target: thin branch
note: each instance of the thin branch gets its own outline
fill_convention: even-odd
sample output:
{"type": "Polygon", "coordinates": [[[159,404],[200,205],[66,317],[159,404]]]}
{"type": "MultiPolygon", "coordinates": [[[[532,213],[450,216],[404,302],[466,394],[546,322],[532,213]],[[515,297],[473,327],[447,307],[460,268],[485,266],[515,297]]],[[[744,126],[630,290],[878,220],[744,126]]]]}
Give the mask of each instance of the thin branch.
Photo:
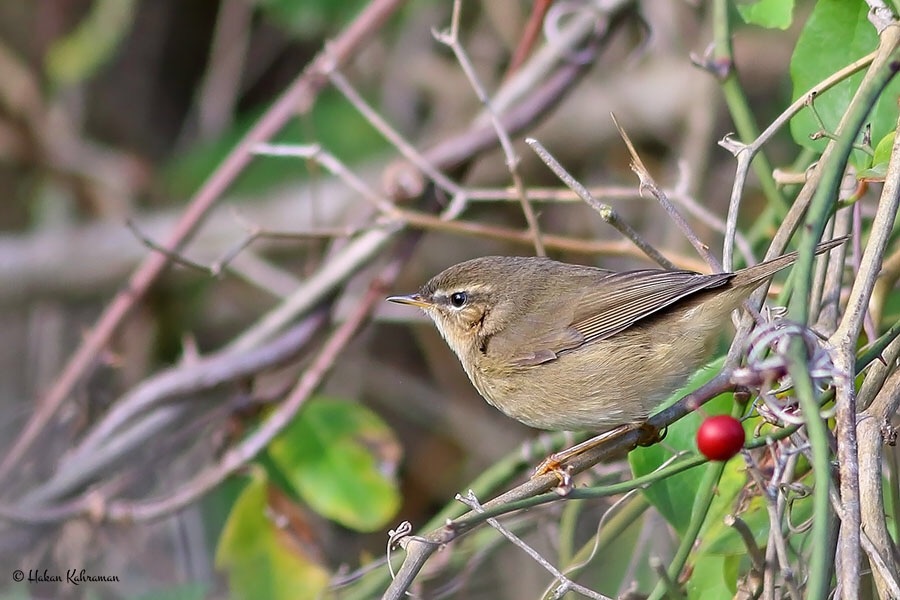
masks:
{"type": "MultiPolygon", "coordinates": [[[[561,598],[567,591],[573,591],[587,597],[597,600],[612,600],[612,599],[578,584],[569,579],[566,575],[554,566],[538,552],[505,527],[496,518],[487,518],[486,522],[493,527],[516,546],[523,550],[534,560],[546,570],[551,573],[559,584],[554,592],[554,597],[561,598]]],[[[456,498],[477,513],[484,513],[484,508],[470,489],[466,496],[458,494],[456,498]]]]}
{"type": "Polygon", "coordinates": [[[896,591],[900,577],[900,569],[895,561],[890,560],[895,550],[895,544],[888,530],[884,509],[883,481],[885,432],[891,425],[891,418],[900,408],[900,371],[896,370],[887,379],[870,405],[859,417],[858,427],[861,524],[865,536],[861,540],[864,550],[871,556],[876,554],[887,558],[884,568],[875,569],[874,581],[881,597],[900,597],[900,591],[896,591]],[[866,541],[872,547],[868,551],[866,541]]]}
{"type": "Polygon", "coordinates": [[[518,193],[522,210],[532,236],[536,254],[541,257],[546,255],[537,219],[527,197],[524,184],[518,169],[519,159],[512,145],[509,135],[492,105],[490,99],[482,86],[468,57],[459,40],[459,24],[461,9],[461,0],[454,0],[451,24],[449,32],[434,32],[435,38],[442,43],[450,47],[473,89],[489,115],[506,159],[506,164],[511,176],[514,186],[518,193]]]}
{"type": "Polygon", "coordinates": [[[612,207],[599,201],[549,153],[543,145],[535,139],[527,137],[526,142],[549,168],[588,205],[599,213],[602,219],[620,232],[653,261],[665,268],[673,269],[674,265],[664,256],[644,239],[627,223],[620,219],[612,207]]]}
{"type": "MultiPolygon", "coordinates": [[[[243,0],[227,0],[220,5],[217,17],[206,70],[203,77],[197,99],[187,123],[196,126],[198,136],[202,141],[211,140],[225,129],[234,117],[234,111],[241,93],[241,82],[251,35],[254,7],[243,0]]],[[[184,130],[181,136],[183,141],[186,136],[184,130]]]]}
{"type": "Polygon", "coordinates": [[[125,223],[128,228],[141,243],[148,248],[163,255],[173,263],[205,273],[211,276],[216,276],[211,267],[201,263],[192,260],[184,256],[179,252],[171,250],[163,245],[158,243],[153,240],[140,229],[133,219],[127,219],[125,223]]]}
{"type": "Polygon", "coordinates": [[[328,73],[331,83],[338,89],[357,111],[362,116],[411,163],[452,196],[467,195],[465,190],[439,170],[433,164],[396,130],[365,100],[341,72],[335,69],[328,73]]]}
{"type": "Polygon", "coordinates": [[[628,150],[631,157],[631,170],[638,175],[641,189],[647,189],[659,202],[668,215],[678,227],[704,260],[717,272],[722,272],[721,263],[709,252],[709,247],[699,240],[688,223],[673,204],[669,200],[663,191],[656,183],[649,171],[645,166],[627,134],[617,121],[614,115],[611,115],[613,121],[628,150]]]}

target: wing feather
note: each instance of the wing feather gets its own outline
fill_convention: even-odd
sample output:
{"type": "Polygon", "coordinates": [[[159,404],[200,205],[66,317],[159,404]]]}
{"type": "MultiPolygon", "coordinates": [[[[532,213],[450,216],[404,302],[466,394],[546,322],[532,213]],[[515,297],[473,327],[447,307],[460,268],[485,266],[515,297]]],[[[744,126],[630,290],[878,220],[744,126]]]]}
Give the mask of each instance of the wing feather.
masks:
{"type": "Polygon", "coordinates": [[[700,291],[724,285],[734,274],[727,273],[705,275],[689,271],[639,270],[616,273],[599,270],[584,278],[585,288],[567,298],[553,297],[553,309],[532,311],[528,318],[519,320],[515,325],[516,331],[490,341],[489,347],[502,356],[509,356],[512,364],[526,367],[556,360],[559,354],[614,335],[684,298],[700,291]],[[510,347],[509,340],[530,340],[527,347],[510,347]]]}
{"type": "Polygon", "coordinates": [[[704,275],[688,271],[640,270],[613,274],[603,280],[601,285],[583,296],[575,312],[572,326],[581,333],[585,343],[609,337],[688,296],[700,291],[724,285],[733,275],[729,273],[704,275]]]}

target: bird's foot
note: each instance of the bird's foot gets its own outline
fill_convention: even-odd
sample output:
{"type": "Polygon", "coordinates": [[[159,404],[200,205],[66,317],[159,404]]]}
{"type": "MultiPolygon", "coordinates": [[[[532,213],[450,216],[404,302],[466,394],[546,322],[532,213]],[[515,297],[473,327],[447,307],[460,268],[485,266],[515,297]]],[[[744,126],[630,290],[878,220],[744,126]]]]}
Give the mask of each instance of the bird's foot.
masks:
{"type": "Polygon", "coordinates": [[[640,432],[640,437],[637,443],[638,446],[645,447],[651,446],[663,440],[667,434],[667,428],[663,428],[661,429],[646,422],[633,424],[630,427],[640,432]]]}
{"type": "Polygon", "coordinates": [[[533,477],[538,477],[551,473],[555,474],[559,480],[559,484],[555,490],[565,496],[572,488],[572,478],[574,466],[566,463],[579,455],[584,453],[628,432],[637,429],[642,431],[641,440],[641,445],[650,445],[660,439],[659,430],[642,422],[642,424],[628,424],[622,425],[559,452],[552,454],[545,459],[536,467],[533,477]]]}

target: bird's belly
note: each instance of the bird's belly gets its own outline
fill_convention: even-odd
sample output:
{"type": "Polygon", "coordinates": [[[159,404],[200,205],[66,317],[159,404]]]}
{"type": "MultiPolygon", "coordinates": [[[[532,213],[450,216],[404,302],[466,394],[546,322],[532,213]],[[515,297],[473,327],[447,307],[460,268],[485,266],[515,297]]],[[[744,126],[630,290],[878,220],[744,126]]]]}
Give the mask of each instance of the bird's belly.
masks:
{"type": "Polygon", "coordinates": [[[653,336],[649,336],[639,328],[632,328],[605,340],[600,340],[560,354],[557,359],[542,364],[514,368],[507,365],[493,365],[490,360],[482,360],[469,374],[474,385],[489,402],[507,415],[536,428],[555,430],[604,431],[621,424],[644,421],[660,403],[684,384],[688,377],[707,360],[710,349],[718,336],[715,330],[682,329],[674,322],[672,327],[662,335],[656,327],[653,336]]]}

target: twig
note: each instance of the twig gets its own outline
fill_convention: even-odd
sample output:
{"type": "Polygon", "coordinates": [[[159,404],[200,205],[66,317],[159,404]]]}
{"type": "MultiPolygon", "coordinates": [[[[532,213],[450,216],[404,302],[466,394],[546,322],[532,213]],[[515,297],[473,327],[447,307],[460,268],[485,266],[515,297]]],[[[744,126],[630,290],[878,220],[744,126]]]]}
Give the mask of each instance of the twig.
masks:
{"type": "Polygon", "coordinates": [[[532,138],[527,138],[526,142],[550,169],[589,206],[598,212],[602,219],[620,232],[653,261],[665,268],[673,269],[674,265],[644,239],[627,223],[620,219],[612,207],[599,201],[551,155],[540,142],[532,138]]]}
{"type": "MultiPolygon", "coordinates": [[[[860,545],[866,553],[875,574],[876,585],[882,598],[900,598],[900,582],[897,575],[898,566],[897,562],[883,557],[893,555],[892,541],[885,527],[886,545],[879,549],[871,539],[870,530],[864,529],[860,534],[860,545]],[[879,580],[882,585],[878,586],[879,580]],[[882,589],[886,593],[881,593],[882,589]]],[[[833,510],[840,520],[844,520],[844,507],[836,490],[832,490],[830,498],[833,510]]],[[[887,391],[886,398],[891,398],[888,404],[893,403],[895,399],[900,399],[900,379],[896,379],[887,391]]],[[[883,502],[881,496],[867,507],[876,510],[879,514],[879,519],[884,523],[883,502]]],[[[872,453],[878,456],[877,460],[870,463],[881,469],[881,453],[872,453]]],[[[897,410],[899,403],[894,403],[893,410],[897,410]]],[[[878,446],[882,445],[880,432],[878,446]]],[[[877,522],[873,521],[873,525],[877,522]]]]}
{"type": "Polygon", "coordinates": [[[525,61],[532,50],[541,32],[543,25],[545,16],[548,10],[553,4],[553,0],[538,0],[532,5],[530,14],[520,37],[517,45],[511,57],[506,73],[506,77],[510,76],[518,70],[525,61]]]}
{"type": "Polygon", "coordinates": [[[127,219],[125,223],[128,228],[141,243],[150,249],[165,256],[172,262],[191,269],[197,270],[212,276],[216,275],[210,267],[187,258],[179,252],[170,250],[164,246],[156,242],[143,232],[132,219],[127,219]]]}
{"type": "Polygon", "coordinates": [[[780,572],[791,597],[798,600],[802,597],[796,583],[789,561],[788,545],[782,530],[785,506],[785,495],[778,492],[792,479],[798,456],[795,452],[788,455],[786,464],[782,465],[783,459],[778,456],[775,444],[770,442],[769,449],[777,468],[770,482],[766,484],[761,470],[750,459],[749,455],[745,454],[749,466],[747,471],[762,493],[769,517],[769,543],[761,572],[764,572],[763,595],[767,598],[774,597],[776,565],[780,564],[780,572]]]}
{"type": "Polygon", "coordinates": [[[673,204],[669,200],[663,191],[657,184],[641,160],[629,137],[613,115],[611,115],[613,121],[631,156],[631,169],[639,178],[641,190],[646,189],[657,199],[670,218],[672,219],[699,254],[716,272],[722,272],[722,266],[718,261],[709,251],[709,247],[700,241],[688,223],[673,204]]]}
{"type": "MultiPolygon", "coordinates": [[[[529,244],[532,240],[527,232],[476,222],[455,220],[451,221],[420,212],[397,208],[396,215],[411,227],[450,232],[458,234],[480,236],[522,244],[529,244]]],[[[624,255],[636,257],[647,256],[646,252],[630,243],[572,238],[553,234],[544,234],[542,238],[547,248],[585,254],[612,255],[624,255]]],[[[702,270],[703,262],[683,256],[676,256],[677,267],[694,270],[702,270]]],[[[617,225],[628,225],[621,222],[617,225]]]]}
{"type": "Polygon", "coordinates": [[[723,265],[726,270],[733,269],[733,242],[737,229],[737,222],[743,190],[753,159],[760,150],[791,118],[805,107],[809,98],[822,93],[870,64],[874,59],[877,52],[872,52],[840,70],[813,87],[797,99],[786,109],[761,133],[750,144],[742,144],[729,137],[725,138],[718,144],[736,156],[737,163],[726,222],[726,234],[723,250],[723,265]]]}
{"type": "Polygon", "coordinates": [[[874,570],[874,581],[881,597],[900,597],[900,591],[896,591],[900,577],[900,569],[895,561],[890,560],[895,548],[885,520],[883,482],[883,463],[885,439],[884,432],[886,427],[890,427],[891,419],[900,407],[900,371],[895,370],[885,382],[871,404],[859,417],[858,425],[861,525],[866,536],[860,540],[867,553],[887,557],[885,567],[874,570]],[[872,547],[871,551],[866,548],[867,538],[872,547]]]}
{"type": "MultiPolygon", "coordinates": [[[[242,0],[227,0],[220,5],[217,17],[206,70],[204,74],[197,100],[187,123],[196,126],[198,137],[202,140],[209,140],[221,133],[233,119],[233,113],[241,92],[241,81],[247,55],[252,27],[253,7],[242,0]]],[[[184,142],[188,132],[183,130],[180,136],[184,142]]],[[[179,143],[175,146],[183,148],[184,144],[179,143]]]]}
{"type": "Polygon", "coordinates": [[[393,203],[376,192],[361,178],[336,157],[322,148],[320,144],[278,144],[262,143],[256,145],[251,151],[256,154],[272,157],[291,157],[312,160],[324,167],[330,172],[339,178],[381,212],[389,215],[393,210],[393,203]]]}
{"type": "MultiPolygon", "coordinates": [[[[752,569],[762,573],[765,568],[766,564],[765,558],[755,540],[752,532],[746,522],[736,515],[730,513],[724,517],[724,524],[733,529],[738,533],[747,549],[751,562],[752,569]]],[[[777,526],[769,520],[773,528],[777,526]]]]}
{"type": "MultiPolygon", "coordinates": [[[[516,546],[523,550],[534,560],[546,570],[551,573],[559,583],[554,594],[554,598],[561,598],[567,591],[573,591],[590,598],[597,600],[610,600],[612,599],[578,584],[572,581],[548,561],[538,552],[505,527],[496,518],[487,518],[486,522],[493,527],[516,546]]],[[[467,495],[458,494],[457,499],[472,510],[478,513],[484,513],[484,508],[470,489],[467,495]]]]}
{"type": "Polygon", "coordinates": [[[408,160],[439,186],[453,196],[467,195],[465,190],[439,170],[421,153],[397,131],[369,104],[364,99],[340,71],[335,69],[327,73],[331,82],[364,118],[408,160]]]}
{"type": "Polygon", "coordinates": [[[473,89],[490,116],[491,122],[495,130],[506,159],[506,164],[512,178],[514,186],[518,193],[522,210],[532,236],[536,254],[542,257],[546,254],[536,216],[527,198],[524,184],[518,169],[519,159],[516,154],[509,136],[498,115],[494,110],[488,96],[480,82],[470,61],[459,40],[459,24],[461,9],[461,0],[454,0],[450,29],[446,32],[433,32],[437,40],[450,47],[473,89]]]}

